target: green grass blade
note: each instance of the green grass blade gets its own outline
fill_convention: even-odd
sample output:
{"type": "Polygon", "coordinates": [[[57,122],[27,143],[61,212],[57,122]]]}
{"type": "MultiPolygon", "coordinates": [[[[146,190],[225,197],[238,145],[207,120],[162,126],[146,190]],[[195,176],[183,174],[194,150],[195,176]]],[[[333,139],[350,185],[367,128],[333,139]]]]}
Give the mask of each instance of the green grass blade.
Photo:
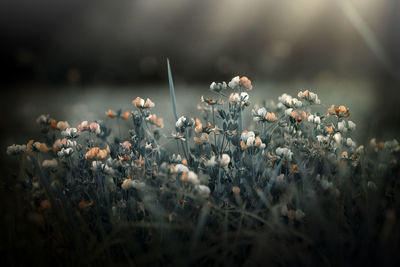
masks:
{"type": "Polygon", "coordinates": [[[168,78],[169,80],[170,91],[173,107],[174,114],[176,122],[178,120],[176,104],[175,93],[173,82],[171,71],[169,60],[167,57],[168,78]]]}

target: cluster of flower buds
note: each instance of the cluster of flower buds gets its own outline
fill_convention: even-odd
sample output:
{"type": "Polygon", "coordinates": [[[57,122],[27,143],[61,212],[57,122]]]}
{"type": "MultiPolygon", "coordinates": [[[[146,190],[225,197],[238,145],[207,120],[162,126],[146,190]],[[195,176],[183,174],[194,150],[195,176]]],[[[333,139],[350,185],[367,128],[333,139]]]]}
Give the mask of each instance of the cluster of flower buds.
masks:
{"type": "Polygon", "coordinates": [[[88,160],[104,160],[110,152],[109,146],[107,145],[106,149],[102,149],[102,150],[98,147],[88,148],[85,157],[88,160]]]}
{"type": "Polygon", "coordinates": [[[114,110],[110,109],[104,114],[108,117],[113,118],[120,118],[124,120],[127,120],[129,117],[130,113],[127,111],[123,112],[120,110],[116,112],[114,110]]]}
{"type": "Polygon", "coordinates": [[[146,121],[147,121],[156,126],[160,128],[163,128],[164,126],[163,122],[163,118],[157,118],[156,114],[151,114],[153,115],[150,115],[146,117],[146,121]]]}
{"type": "Polygon", "coordinates": [[[175,127],[176,125],[176,130],[182,132],[187,128],[192,127],[195,123],[194,119],[190,118],[189,118],[186,116],[181,116],[176,122],[175,127]]]}
{"type": "Polygon", "coordinates": [[[321,103],[319,97],[318,99],[318,95],[314,93],[309,91],[310,90],[307,90],[303,92],[301,90],[298,94],[298,98],[303,99],[307,101],[311,104],[319,104],[321,103]]]}
{"type": "Polygon", "coordinates": [[[63,131],[70,127],[69,123],[66,121],[59,121],[58,123],[57,121],[56,127],[58,130],[63,131]]]}
{"type": "Polygon", "coordinates": [[[153,108],[156,105],[148,98],[145,100],[139,97],[138,97],[132,101],[133,106],[134,106],[141,109],[153,108]]]}
{"type": "Polygon", "coordinates": [[[89,124],[88,121],[83,121],[77,128],[80,132],[87,131],[94,133],[97,135],[101,135],[101,133],[102,133],[100,124],[96,122],[93,122],[89,124]]]}
{"type": "Polygon", "coordinates": [[[291,96],[285,93],[278,98],[278,99],[280,102],[281,103],[288,108],[298,108],[302,107],[302,102],[296,98],[294,98],[291,96]]]}
{"type": "Polygon", "coordinates": [[[210,90],[214,92],[219,93],[227,88],[227,85],[225,81],[221,83],[217,83],[215,82],[211,83],[210,88],[210,90]]]}
{"type": "Polygon", "coordinates": [[[54,142],[53,146],[53,150],[56,152],[60,151],[62,148],[66,148],[73,147],[77,145],[77,142],[69,139],[64,138],[62,139],[58,139],[54,142]]]}
{"type": "Polygon", "coordinates": [[[249,97],[248,93],[244,92],[239,93],[241,94],[237,93],[232,93],[229,98],[231,105],[247,106],[251,103],[249,101],[249,97]]]}
{"type": "Polygon", "coordinates": [[[279,156],[283,159],[285,159],[289,161],[293,160],[292,159],[293,153],[289,148],[286,148],[278,147],[275,152],[277,156],[279,156]]]}
{"type": "Polygon", "coordinates": [[[347,123],[345,120],[338,122],[338,130],[343,133],[346,133],[348,131],[354,131],[356,127],[356,124],[355,123],[351,121],[347,121],[347,123]]]}
{"type": "Polygon", "coordinates": [[[237,76],[235,76],[228,84],[229,87],[233,89],[242,88],[246,90],[252,90],[253,88],[250,80],[245,76],[241,77],[237,76]]]}
{"type": "Polygon", "coordinates": [[[335,108],[334,104],[333,106],[332,104],[331,106],[328,110],[328,114],[331,115],[335,115],[339,117],[344,117],[346,118],[350,116],[350,112],[349,109],[342,105],[335,108]]]}
{"type": "Polygon", "coordinates": [[[292,110],[290,113],[290,117],[293,121],[298,123],[301,122],[307,118],[306,113],[302,110],[298,109],[296,110],[292,110]]]}
{"type": "Polygon", "coordinates": [[[26,145],[22,145],[14,144],[8,147],[7,148],[7,155],[17,155],[25,153],[27,151],[27,147],[26,145]]]}
{"type": "Polygon", "coordinates": [[[320,116],[311,114],[311,116],[310,114],[307,118],[307,120],[310,122],[318,125],[321,124],[321,120],[320,116]]]}
{"type": "Polygon", "coordinates": [[[253,120],[253,121],[258,122],[265,122],[272,123],[277,121],[277,119],[276,115],[272,112],[267,112],[267,111],[263,106],[262,108],[254,109],[252,110],[253,120]]]}
{"type": "Polygon", "coordinates": [[[266,145],[264,144],[259,136],[256,137],[254,132],[252,131],[243,131],[241,135],[241,139],[240,144],[242,150],[245,150],[250,147],[254,147],[262,149],[264,149],[266,145]]]}
{"type": "Polygon", "coordinates": [[[71,156],[73,154],[74,150],[72,147],[64,148],[65,147],[61,148],[61,150],[57,152],[57,156],[61,158],[65,158],[71,156]]]}
{"type": "Polygon", "coordinates": [[[66,137],[67,138],[71,138],[69,139],[75,138],[79,136],[79,133],[77,128],[69,128],[65,129],[65,130],[61,132],[62,136],[66,137]]]}
{"type": "Polygon", "coordinates": [[[29,152],[33,150],[33,151],[37,151],[42,153],[46,153],[50,151],[51,149],[47,147],[48,146],[44,143],[38,142],[34,142],[32,139],[27,145],[27,151],[29,152]]]}

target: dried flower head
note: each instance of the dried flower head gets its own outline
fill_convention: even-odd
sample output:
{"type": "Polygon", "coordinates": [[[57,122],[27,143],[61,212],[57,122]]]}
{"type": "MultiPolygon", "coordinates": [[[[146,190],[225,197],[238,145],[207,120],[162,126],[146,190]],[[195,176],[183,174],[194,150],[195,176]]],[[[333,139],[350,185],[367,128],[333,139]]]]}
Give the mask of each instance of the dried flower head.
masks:
{"type": "Polygon", "coordinates": [[[114,118],[116,116],[115,111],[114,111],[110,109],[105,113],[107,117],[114,118]]]}
{"type": "Polygon", "coordinates": [[[307,118],[306,113],[302,110],[293,110],[290,114],[291,118],[292,118],[297,122],[299,123],[300,122],[306,119],[307,118]]]}
{"type": "Polygon", "coordinates": [[[304,99],[306,100],[311,104],[320,104],[320,101],[317,94],[314,93],[309,91],[310,90],[307,90],[303,92],[301,90],[298,94],[298,96],[300,99],[304,99]]]}
{"type": "Polygon", "coordinates": [[[248,91],[253,89],[251,82],[246,76],[242,76],[239,80],[240,81],[240,85],[244,87],[247,91],[248,89],[248,91]]]}
{"type": "Polygon", "coordinates": [[[25,145],[19,145],[14,144],[8,147],[7,148],[7,155],[19,155],[25,153],[27,150],[27,146],[25,145]]]}
{"type": "Polygon", "coordinates": [[[145,109],[154,107],[156,105],[148,98],[145,100],[139,97],[138,97],[132,101],[133,106],[134,106],[141,109],[145,109]]]}
{"type": "Polygon", "coordinates": [[[68,122],[66,121],[59,121],[57,124],[57,130],[58,128],[61,132],[62,131],[70,127],[68,122]]]}

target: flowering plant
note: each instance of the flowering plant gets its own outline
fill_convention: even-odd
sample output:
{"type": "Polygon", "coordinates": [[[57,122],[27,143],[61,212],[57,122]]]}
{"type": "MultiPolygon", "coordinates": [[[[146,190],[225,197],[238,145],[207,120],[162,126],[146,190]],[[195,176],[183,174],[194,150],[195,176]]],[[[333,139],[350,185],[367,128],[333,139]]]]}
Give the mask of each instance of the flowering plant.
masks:
{"type": "MultiPolygon", "coordinates": [[[[135,233],[134,241],[122,241],[118,243],[121,249],[116,255],[129,248],[128,243],[141,248],[153,244],[164,248],[152,263],[161,263],[165,254],[172,253],[167,241],[179,243],[189,242],[189,246],[178,246],[178,250],[189,253],[195,261],[200,262],[205,258],[195,250],[205,246],[217,247],[225,244],[224,253],[234,255],[228,262],[244,263],[248,257],[241,254],[243,248],[260,249],[257,240],[259,233],[267,242],[282,241],[290,248],[290,241],[298,240],[311,246],[310,239],[316,238],[314,230],[330,225],[331,233],[326,233],[326,239],[335,238],[335,231],[340,232],[340,227],[349,227],[350,238],[356,221],[369,214],[370,208],[365,206],[367,196],[370,202],[384,192],[388,194],[388,182],[393,187],[400,185],[398,180],[380,180],[378,173],[387,172],[389,176],[398,169],[399,144],[396,140],[378,143],[374,138],[368,146],[359,145],[351,136],[357,125],[349,119],[350,111],[347,107],[331,105],[324,114],[312,112],[315,105],[322,105],[318,95],[308,90],[299,93],[296,99],[286,93],[268,108],[255,105],[251,112],[253,119],[252,131],[241,115],[253,103],[248,91],[255,90],[249,78],[236,76],[229,82],[212,82],[209,88],[216,98],[201,97],[202,117],[196,118],[176,114],[175,96],[170,69],[169,78],[176,122],[170,139],[159,134],[164,125],[163,119],[151,112],[155,105],[150,99],[134,98],[132,112],[108,110],[105,114],[108,119],[120,118],[130,124],[129,138],[113,138],[104,121],[85,121],[72,128],[68,122],[56,120],[47,115],[41,115],[37,121],[44,130],[45,137],[43,142],[31,140],[26,144],[9,146],[6,154],[21,157],[22,180],[33,203],[32,212],[43,219],[39,222],[57,228],[59,223],[81,238],[70,237],[73,242],[85,237],[108,241],[104,250],[112,251],[113,235],[123,237],[128,233],[135,233]],[[162,143],[171,141],[177,144],[176,151],[168,151],[162,143]],[[181,236],[169,237],[167,233],[175,233],[176,229],[181,229],[181,236]],[[338,226],[331,226],[332,220],[338,226]]],[[[108,257],[115,259],[115,255],[95,254],[96,242],[86,246],[77,246],[76,256],[88,251],[87,263],[92,264],[108,257]]],[[[178,258],[170,261],[178,264],[186,261],[178,258]]],[[[389,210],[393,202],[389,200],[384,204],[389,210]]],[[[48,235],[57,235],[56,231],[48,235]]],[[[282,262],[276,257],[276,263],[282,262]]],[[[288,256],[288,261],[295,259],[288,256]]]]}

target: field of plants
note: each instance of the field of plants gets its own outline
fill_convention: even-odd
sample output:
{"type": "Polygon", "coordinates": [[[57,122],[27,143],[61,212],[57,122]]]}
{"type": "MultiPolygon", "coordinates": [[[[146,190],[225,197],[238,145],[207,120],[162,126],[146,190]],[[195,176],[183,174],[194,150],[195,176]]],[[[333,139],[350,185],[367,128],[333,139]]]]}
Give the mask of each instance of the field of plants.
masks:
{"type": "Polygon", "coordinates": [[[399,162],[400,146],[397,140],[377,140],[371,137],[364,145],[356,139],[357,121],[352,120],[352,107],[320,98],[317,91],[302,89],[294,96],[282,92],[277,99],[260,99],[252,97],[258,86],[245,76],[237,76],[225,82],[212,82],[202,95],[185,103],[178,102],[171,72],[168,64],[170,98],[160,103],[169,109],[155,115],[154,109],[158,104],[146,95],[134,96],[121,109],[111,106],[100,114],[92,114],[90,119],[75,124],[43,113],[35,120],[40,138],[28,140],[22,144],[8,144],[7,153],[16,171],[2,186],[14,192],[17,210],[8,213],[2,235],[8,243],[2,258],[9,265],[82,265],[89,266],[116,265],[151,266],[155,265],[180,266],[202,265],[211,266],[250,266],[373,265],[391,266],[399,263],[400,232],[399,223],[400,199],[399,162]],[[193,108],[189,114],[178,114],[182,105],[193,108]],[[162,118],[173,110],[173,122],[162,118]]]}

